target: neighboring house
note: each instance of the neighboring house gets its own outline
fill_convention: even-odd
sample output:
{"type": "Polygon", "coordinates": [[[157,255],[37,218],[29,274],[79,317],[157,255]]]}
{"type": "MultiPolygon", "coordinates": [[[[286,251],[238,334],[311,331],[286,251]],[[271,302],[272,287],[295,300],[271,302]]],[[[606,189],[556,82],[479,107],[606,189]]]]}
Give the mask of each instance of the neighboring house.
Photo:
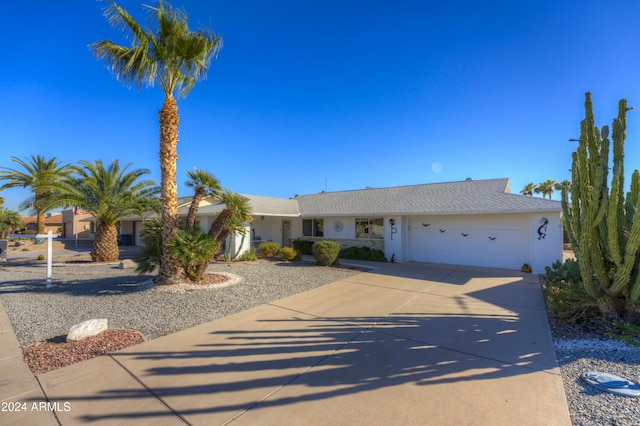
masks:
{"type": "MultiPolygon", "coordinates": [[[[504,178],[418,185],[310,194],[287,199],[242,194],[253,208],[254,221],[247,224],[247,236],[235,238],[234,253],[242,253],[262,241],[275,241],[286,247],[295,239],[316,241],[326,239],[338,242],[342,246],[367,246],[382,250],[388,260],[425,262],[519,269],[526,262],[537,273],[544,272],[544,267],[562,258],[562,211],[560,202],[510,193],[509,180],[504,178]]],[[[209,197],[201,203],[198,215],[201,229],[206,231],[216,216],[225,206],[209,197]]],[[[187,216],[190,200],[186,198],[179,206],[180,216],[187,216]]]]}
{"type": "Polygon", "coordinates": [[[67,239],[71,239],[88,240],[93,239],[93,232],[94,232],[92,220],[93,216],[81,209],[76,210],[74,209],[70,209],[62,211],[62,238],[67,239]]]}
{"type": "MultiPolygon", "coordinates": [[[[45,219],[45,233],[49,233],[47,232],[51,230],[54,235],[59,235],[59,230],[62,226],[62,215],[59,213],[47,213],[45,219]]],[[[24,231],[25,230],[36,232],[37,230],[37,216],[20,216],[25,225],[24,231]]]]}

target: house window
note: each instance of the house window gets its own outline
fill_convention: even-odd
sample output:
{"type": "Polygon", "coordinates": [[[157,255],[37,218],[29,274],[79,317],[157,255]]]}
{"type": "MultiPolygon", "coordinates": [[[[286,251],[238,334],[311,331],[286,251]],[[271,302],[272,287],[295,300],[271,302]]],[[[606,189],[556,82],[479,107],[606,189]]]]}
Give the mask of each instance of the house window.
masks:
{"type": "Polygon", "coordinates": [[[322,237],[324,228],[323,219],[303,219],[303,236],[311,236],[322,237]]]}
{"type": "Polygon", "coordinates": [[[90,229],[90,233],[95,233],[95,230],[96,226],[95,222],[91,221],[90,223],[89,221],[90,229]]]}
{"type": "Polygon", "coordinates": [[[356,238],[369,239],[382,239],[384,234],[384,225],[383,218],[371,218],[373,219],[365,218],[356,219],[356,238]]]}

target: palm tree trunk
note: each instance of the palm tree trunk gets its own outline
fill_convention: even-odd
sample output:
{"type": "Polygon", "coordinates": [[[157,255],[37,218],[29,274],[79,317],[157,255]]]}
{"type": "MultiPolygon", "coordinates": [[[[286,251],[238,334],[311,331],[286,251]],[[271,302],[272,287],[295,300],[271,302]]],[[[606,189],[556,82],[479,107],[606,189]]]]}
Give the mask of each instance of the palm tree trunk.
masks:
{"type": "Polygon", "coordinates": [[[46,217],[44,212],[38,211],[37,214],[37,234],[45,234],[46,232],[46,217]]]}
{"type": "Polygon", "coordinates": [[[161,188],[162,216],[162,248],[159,269],[158,284],[172,284],[178,282],[180,278],[180,267],[168,247],[168,243],[174,236],[177,230],[178,218],[176,172],[179,117],[177,103],[171,95],[167,95],[159,113],[160,131],[160,146],[161,188]]]}
{"type": "Polygon", "coordinates": [[[191,230],[194,228],[195,222],[199,208],[200,203],[206,194],[204,188],[197,188],[192,200],[188,213],[186,221],[186,229],[191,230]]]}
{"type": "Polygon", "coordinates": [[[117,229],[115,224],[96,223],[96,231],[91,254],[92,261],[97,262],[108,262],[117,260],[119,256],[119,252],[117,238],[117,229]]]}
{"type": "Polygon", "coordinates": [[[228,209],[224,209],[223,211],[219,213],[219,214],[211,225],[208,234],[210,237],[215,238],[220,242],[220,239],[217,238],[220,233],[223,229],[226,223],[232,216],[232,211],[228,209]]]}

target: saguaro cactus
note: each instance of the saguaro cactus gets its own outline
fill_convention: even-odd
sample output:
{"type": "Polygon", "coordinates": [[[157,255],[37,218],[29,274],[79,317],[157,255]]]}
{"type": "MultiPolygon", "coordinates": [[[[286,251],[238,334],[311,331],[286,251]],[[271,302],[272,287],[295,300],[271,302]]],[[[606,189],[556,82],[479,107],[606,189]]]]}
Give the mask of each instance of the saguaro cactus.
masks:
{"type": "Polygon", "coordinates": [[[640,243],[640,213],[636,214],[640,207],[640,171],[633,171],[629,194],[624,195],[624,144],[626,136],[626,116],[628,109],[626,99],[619,100],[618,117],[614,119],[612,127],[613,151],[611,187],[609,189],[609,127],[603,126],[601,131],[595,126],[591,93],[586,93],[585,107],[586,115],[582,122],[579,146],[573,155],[571,186],[562,189],[562,202],[566,229],[574,251],[579,262],[581,275],[585,289],[605,317],[612,319],[620,318],[640,323],[640,259],[637,254],[640,243]]]}

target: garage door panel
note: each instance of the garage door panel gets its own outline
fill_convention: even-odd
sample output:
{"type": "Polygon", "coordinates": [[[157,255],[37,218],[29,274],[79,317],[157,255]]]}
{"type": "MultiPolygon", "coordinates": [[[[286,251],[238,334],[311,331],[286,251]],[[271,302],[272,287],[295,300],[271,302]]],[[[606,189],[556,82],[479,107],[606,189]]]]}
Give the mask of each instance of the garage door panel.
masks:
{"type": "Polygon", "coordinates": [[[527,258],[525,219],[504,217],[494,218],[470,218],[466,217],[437,219],[426,217],[411,219],[409,235],[410,239],[409,246],[411,260],[423,262],[443,263],[510,268],[519,268],[527,258]]]}

